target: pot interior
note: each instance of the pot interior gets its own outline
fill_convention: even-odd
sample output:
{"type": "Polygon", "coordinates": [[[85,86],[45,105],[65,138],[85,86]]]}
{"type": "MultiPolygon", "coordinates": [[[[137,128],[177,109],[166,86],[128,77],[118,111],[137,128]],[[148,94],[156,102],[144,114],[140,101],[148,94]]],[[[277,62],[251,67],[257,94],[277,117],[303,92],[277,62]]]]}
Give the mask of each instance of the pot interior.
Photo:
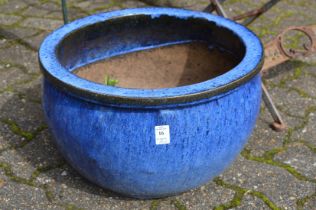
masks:
{"type": "Polygon", "coordinates": [[[98,83],[104,84],[108,77],[118,80],[117,86],[127,88],[153,89],[174,87],[188,85],[205,81],[223,74],[231,69],[241,61],[245,53],[245,48],[239,37],[228,29],[218,26],[214,23],[201,18],[193,18],[183,19],[170,15],[163,15],[158,17],[154,17],[147,15],[134,15],[111,19],[100,23],[82,28],[72,33],[61,42],[58,48],[57,53],[60,63],[70,71],[82,78],[98,83]]]}

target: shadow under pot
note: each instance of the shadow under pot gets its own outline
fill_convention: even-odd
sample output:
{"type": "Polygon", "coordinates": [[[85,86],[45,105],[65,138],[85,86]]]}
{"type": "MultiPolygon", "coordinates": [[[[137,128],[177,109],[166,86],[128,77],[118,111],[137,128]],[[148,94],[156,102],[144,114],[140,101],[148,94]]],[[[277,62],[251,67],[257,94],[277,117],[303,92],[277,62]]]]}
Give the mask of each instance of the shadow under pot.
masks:
{"type": "Polygon", "coordinates": [[[102,187],[131,197],[142,198],[155,198],[173,195],[201,186],[219,174],[232,163],[245,144],[254,127],[259,110],[261,98],[261,80],[259,72],[262,64],[262,46],[258,38],[245,27],[229,20],[209,14],[181,9],[161,8],[137,8],[98,14],[77,20],[58,29],[49,35],[41,45],[39,53],[40,66],[44,75],[43,84],[43,107],[49,127],[54,136],[58,148],[70,164],[83,176],[102,187]],[[114,86],[103,84],[110,78],[119,82],[114,86]]]}

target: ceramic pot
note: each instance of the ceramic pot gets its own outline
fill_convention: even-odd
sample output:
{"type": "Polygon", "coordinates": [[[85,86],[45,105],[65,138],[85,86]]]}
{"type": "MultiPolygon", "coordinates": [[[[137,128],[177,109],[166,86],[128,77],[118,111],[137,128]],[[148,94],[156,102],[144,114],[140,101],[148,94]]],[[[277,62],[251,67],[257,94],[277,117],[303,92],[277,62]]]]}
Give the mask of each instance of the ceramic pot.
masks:
{"type": "Polygon", "coordinates": [[[44,76],[43,83],[43,106],[49,127],[54,136],[58,148],[70,164],[83,176],[100,186],[128,196],[140,198],[155,198],[177,194],[203,185],[219,174],[230,165],[243,148],[254,127],[259,111],[261,96],[261,78],[259,73],[263,57],[263,48],[257,36],[245,27],[232,21],[213,15],[195,11],[167,8],[139,8],[122,10],[93,15],[70,23],[56,30],[45,39],[40,48],[39,61],[44,76]],[[180,87],[156,89],[133,89],[107,86],[89,81],[79,77],[72,73],[75,69],[97,61],[122,54],[191,41],[199,41],[218,46],[233,53],[239,61],[237,65],[222,75],[197,83],[180,87]]]}

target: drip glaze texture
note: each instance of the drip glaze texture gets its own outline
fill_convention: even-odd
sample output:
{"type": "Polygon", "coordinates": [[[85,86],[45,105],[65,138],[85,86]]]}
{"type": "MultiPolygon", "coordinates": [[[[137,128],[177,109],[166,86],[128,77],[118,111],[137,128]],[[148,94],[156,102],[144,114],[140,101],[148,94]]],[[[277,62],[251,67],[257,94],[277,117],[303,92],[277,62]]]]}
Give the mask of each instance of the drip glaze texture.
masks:
{"type": "MultiPolygon", "coordinates": [[[[201,186],[219,174],[232,163],[247,141],[254,127],[259,111],[261,96],[261,78],[258,73],[262,60],[262,46],[257,37],[246,28],[228,20],[208,14],[180,9],[160,8],[130,9],[90,16],[76,21],[58,29],[46,38],[41,47],[39,54],[40,65],[44,74],[43,85],[43,107],[48,124],[58,148],[70,164],[83,176],[102,187],[131,197],[142,198],[155,198],[173,195],[201,186]],[[142,50],[164,45],[170,41],[184,43],[189,37],[228,48],[241,60],[238,65],[226,73],[204,82],[180,87],[150,90],[110,87],[88,81],[78,77],[71,73],[73,69],[99,60],[129,51],[142,50]],[[211,39],[204,35],[190,34],[181,37],[181,33],[170,40],[165,39],[171,36],[156,35],[165,31],[155,30],[155,40],[149,42],[150,36],[142,36],[142,31],[132,29],[138,25],[127,22],[139,15],[158,21],[173,21],[164,17],[185,21],[201,19],[206,28],[209,22],[210,27],[204,30],[214,37],[211,39]],[[97,42],[107,44],[95,32],[79,38],[75,36],[77,30],[102,30],[102,24],[108,22],[109,26],[122,17],[133,33],[123,39],[128,44],[135,34],[139,33],[137,45],[124,45],[117,40],[110,43],[107,50],[95,49],[97,42]],[[170,125],[170,144],[156,144],[155,126],[170,125]],[[68,46],[67,42],[74,38],[81,40],[84,46],[68,46]],[[97,27],[86,27],[98,23],[103,23],[97,27]],[[75,47],[87,50],[82,52],[75,47]],[[95,38],[101,39],[94,43],[95,38]]],[[[111,41],[111,36],[107,34],[107,38],[111,41]]],[[[154,30],[151,26],[146,29],[154,30]]]]}

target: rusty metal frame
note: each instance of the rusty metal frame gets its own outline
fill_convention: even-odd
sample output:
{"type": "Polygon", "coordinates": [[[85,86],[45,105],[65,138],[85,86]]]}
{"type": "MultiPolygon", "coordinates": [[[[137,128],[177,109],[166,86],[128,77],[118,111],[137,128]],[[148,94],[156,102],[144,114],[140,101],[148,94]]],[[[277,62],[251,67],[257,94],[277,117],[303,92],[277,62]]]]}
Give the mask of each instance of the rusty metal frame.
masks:
{"type": "Polygon", "coordinates": [[[316,25],[311,25],[307,26],[293,26],[289,27],[284,30],[272,40],[265,45],[265,62],[261,71],[262,74],[266,74],[268,70],[275,66],[280,64],[288,60],[307,56],[312,54],[316,52],[316,25]],[[299,31],[303,33],[308,39],[308,43],[305,43],[303,46],[304,49],[287,49],[284,44],[285,39],[285,35],[291,31],[299,31]]]}

